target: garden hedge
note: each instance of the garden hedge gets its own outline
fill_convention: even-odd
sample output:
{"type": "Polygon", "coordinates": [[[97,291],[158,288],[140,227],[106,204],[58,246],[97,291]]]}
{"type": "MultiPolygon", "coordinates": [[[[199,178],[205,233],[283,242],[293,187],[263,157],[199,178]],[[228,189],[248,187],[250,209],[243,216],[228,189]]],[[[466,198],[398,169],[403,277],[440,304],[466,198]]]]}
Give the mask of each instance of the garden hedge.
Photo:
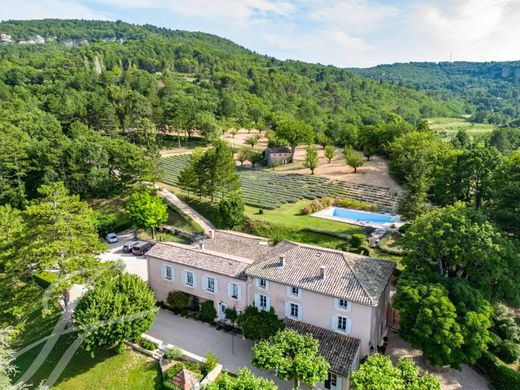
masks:
{"type": "Polygon", "coordinates": [[[477,365],[486,375],[496,390],[505,390],[520,389],[520,373],[510,368],[503,363],[496,357],[488,351],[484,351],[482,357],[478,360],[477,365]]]}

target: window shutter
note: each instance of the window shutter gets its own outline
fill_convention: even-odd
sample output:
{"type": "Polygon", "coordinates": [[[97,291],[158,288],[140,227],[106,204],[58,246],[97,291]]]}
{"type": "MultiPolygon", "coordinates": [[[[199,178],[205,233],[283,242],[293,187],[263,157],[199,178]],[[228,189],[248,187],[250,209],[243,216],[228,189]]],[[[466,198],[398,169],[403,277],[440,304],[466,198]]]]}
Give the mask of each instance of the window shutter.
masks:
{"type": "Polygon", "coordinates": [[[267,295],[266,298],[266,310],[269,311],[271,306],[270,305],[270,299],[267,295]]]}
{"type": "Polygon", "coordinates": [[[287,286],[286,289],[287,295],[290,296],[291,296],[292,288],[291,286],[287,286]]]}
{"type": "Polygon", "coordinates": [[[336,315],[332,315],[331,320],[331,329],[333,330],[337,330],[337,317],[336,315]]]}
{"type": "Polygon", "coordinates": [[[300,287],[298,290],[298,298],[301,298],[302,296],[302,290],[300,287]]]}
{"type": "Polygon", "coordinates": [[[228,297],[232,298],[232,291],[233,291],[232,287],[232,283],[229,282],[227,285],[228,297]]]}
{"type": "Polygon", "coordinates": [[[163,263],[163,265],[161,265],[161,278],[164,279],[166,278],[166,267],[163,263]]]}
{"type": "Polygon", "coordinates": [[[208,288],[208,278],[206,276],[202,276],[201,279],[202,287],[205,292],[208,288]]]}
{"type": "Polygon", "coordinates": [[[238,294],[237,299],[240,300],[241,298],[241,287],[238,283],[237,285],[237,292],[238,292],[237,296],[238,294]]]}
{"type": "Polygon", "coordinates": [[[298,320],[302,320],[303,316],[303,312],[302,305],[298,305],[298,320]]]}
{"type": "Polygon", "coordinates": [[[186,271],[182,271],[182,282],[183,284],[187,284],[187,273],[186,271]]]}
{"type": "Polygon", "coordinates": [[[290,315],[290,304],[291,303],[287,302],[285,304],[285,317],[289,317],[290,315]]]}
{"type": "Polygon", "coordinates": [[[255,305],[258,309],[260,306],[260,298],[258,293],[255,293],[255,298],[254,303],[255,301],[255,305]]]}
{"type": "Polygon", "coordinates": [[[196,275],[195,273],[192,273],[193,277],[193,287],[195,288],[197,286],[197,282],[196,275]]]}
{"type": "Polygon", "coordinates": [[[347,318],[346,331],[347,334],[350,335],[352,330],[352,322],[350,318],[347,318]]]}
{"type": "Polygon", "coordinates": [[[347,311],[350,312],[351,312],[352,308],[352,303],[351,301],[347,301],[347,311]]]}
{"type": "Polygon", "coordinates": [[[337,310],[339,307],[339,298],[334,298],[334,305],[337,310]]]}
{"type": "Polygon", "coordinates": [[[260,286],[260,279],[258,278],[255,279],[256,287],[259,288],[260,286]]]}
{"type": "Polygon", "coordinates": [[[269,288],[269,282],[267,279],[265,282],[265,290],[268,290],[269,288]]]}
{"type": "Polygon", "coordinates": [[[216,278],[214,278],[214,293],[217,294],[218,292],[218,279],[216,278]]]}

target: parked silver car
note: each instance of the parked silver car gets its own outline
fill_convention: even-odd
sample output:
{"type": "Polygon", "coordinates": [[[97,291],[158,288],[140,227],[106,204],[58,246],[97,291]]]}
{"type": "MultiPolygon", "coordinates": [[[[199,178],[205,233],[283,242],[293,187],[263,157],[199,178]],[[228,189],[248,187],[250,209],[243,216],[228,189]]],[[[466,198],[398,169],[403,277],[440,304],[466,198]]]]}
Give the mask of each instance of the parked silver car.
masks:
{"type": "Polygon", "coordinates": [[[108,243],[117,243],[118,241],[118,237],[116,233],[111,232],[111,233],[106,234],[106,236],[105,237],[108,243]]]}
{"type": "Polygon", "coordinates": [[[122,250],[123,253],[128,253],[132,252],[132,248],[140,243],[140,241],[128,241],[123,245],[122,250]]]}

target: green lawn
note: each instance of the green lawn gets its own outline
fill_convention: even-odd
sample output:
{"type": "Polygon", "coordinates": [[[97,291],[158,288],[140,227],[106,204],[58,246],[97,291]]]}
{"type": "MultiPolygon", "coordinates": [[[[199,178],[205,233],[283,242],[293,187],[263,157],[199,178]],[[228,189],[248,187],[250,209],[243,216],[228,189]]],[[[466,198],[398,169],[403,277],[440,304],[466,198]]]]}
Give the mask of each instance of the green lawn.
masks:
{"type": "MultiPolygon", "coordinates": [[[[153,359],[128,349],[123,354],[117,354],[115,350],[106,350],[100,349],[96,351],[94,357],[82,349],[79,349],[68,364],[60,377],[52,389],[70,390],[93,389],[161,389],[161,375],[158,362],[153,359]]],[[[49,376],[56,364],[75,338],[75,334],[69,334],[61,337],[43,364],[30,381],[34,384],[38,384],[49,376]]],[[[42,344],[23,354],[15,362],[19,373],[15,376],[16,380],[28,368],[44,344],[42,344]]]]}
{"type": "Polygon", "coordinates": [[[442,136],[449,137],[453,136],[459,129],[465,129],[469,135],[476,136],[488,135],[492,132],[495,126],[494,125],[486,124],[472,123],[463,118],[429,118],[428,122],[430,129],[438,133],[442,136]]]}
{"type": "Polygon", "coordinates": [[[246,215],[252,219],[275,224],[299,230],[304,229],[310,229],[327,233],[333,233],[341,235],[349,235],[361,232],[362,228],[358,226],[348,224],[310,216],[302,214],[301,210],[311,202],[308,200],[302,200],[295,203],[285,204],[273,210],[264,210],[262,215],[258,213],[259,209],[248,206],[245,207],[246,215]]]}

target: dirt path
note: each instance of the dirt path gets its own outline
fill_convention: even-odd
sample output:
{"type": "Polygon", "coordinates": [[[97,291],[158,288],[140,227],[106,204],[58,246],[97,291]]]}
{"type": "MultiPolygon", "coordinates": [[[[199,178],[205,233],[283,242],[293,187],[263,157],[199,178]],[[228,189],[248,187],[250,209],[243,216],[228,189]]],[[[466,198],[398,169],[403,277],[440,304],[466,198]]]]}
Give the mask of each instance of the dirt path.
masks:
{"type": "MultiPolygon", "coordinates": [[[[378,156],[374,156],[361,167],[357,168],[357,173],[353,173],[353,169],[345,164],[343,157],[342,150],[337,147],[335,156],[329,164],[324,155],[324,149],[321,145],[316,145],[318,150],[319,164],[315,171],[315,175],[327,178],[333,180],[339,180],[354,183],[366,184],[389,188],[394,192],[402,193],[403,189],[390,175],[387,161],[383,158],[378,156]]],[[[254,149],[263,150],[267,147],[267,138],[265,138],[265,133],[260,134],[257,130],[251,130],[250,134],[247,129],[240,129],[238,133],[233,137],[230,133],[226,133],[222,138],[233,146],[245,146],[245,140],[251,136],[260,135],[261,139],[254,149]]],[[[295,173],[309,175],[311,171],[304,167],[306,152],[306,146],[299,146],[296,150],[294,162],[279,167],[275,170],[287,173],[295,173]]],[[[245,166],[249,166],[246,162],[245,166]]]]}

